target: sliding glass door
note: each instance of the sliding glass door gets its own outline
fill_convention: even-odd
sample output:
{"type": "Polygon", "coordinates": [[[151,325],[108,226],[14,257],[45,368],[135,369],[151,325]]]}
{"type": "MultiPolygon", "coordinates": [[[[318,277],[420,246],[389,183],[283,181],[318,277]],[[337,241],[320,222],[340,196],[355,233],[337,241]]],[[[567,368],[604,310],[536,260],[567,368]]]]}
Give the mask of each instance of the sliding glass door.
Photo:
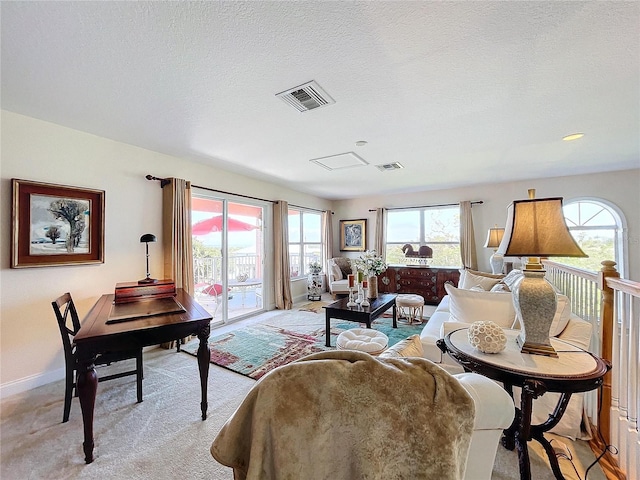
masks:
{"type": "Polygon", "coordinates": [[[219,195],[213,196],[206,192],[197,192],[193,193],[192,214],[193,254],[196,298],[214,317],[214,323],[225,323],[264,311],[265,272],[264,251],[264,228],[265,206],[258,202],[244,201],[240,202],[230,196],[219,195]]]}

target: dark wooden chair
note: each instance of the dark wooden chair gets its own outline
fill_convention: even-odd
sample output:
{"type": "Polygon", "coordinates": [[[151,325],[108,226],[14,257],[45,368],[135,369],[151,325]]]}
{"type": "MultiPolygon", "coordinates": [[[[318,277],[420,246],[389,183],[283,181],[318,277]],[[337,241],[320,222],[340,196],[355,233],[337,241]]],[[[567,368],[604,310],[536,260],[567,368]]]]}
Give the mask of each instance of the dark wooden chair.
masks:
{"type": "MultiPolygon", "coordinates": [[[[52,302],[60,331],[65,355],[66,375],[63,423],[68,421],[70,412],[72,396],[77,396],[76,374],[77,370],[77,359],[73,338],[80,329],[80,323],[76,309],[70,293],[66,293],[52,302]],[[68,325],[69,317],[71,317],[71,329],[68,325]]],[[[142,385],[143,373],[142,348],[120,352],[108,352],[98,355],[94,363],[96,365],[106,365],[123,360],[136,358],[136,369],[100,377],[99,382],[131,375],[137,375],[137,403],[142,402],[142,385]]]]}

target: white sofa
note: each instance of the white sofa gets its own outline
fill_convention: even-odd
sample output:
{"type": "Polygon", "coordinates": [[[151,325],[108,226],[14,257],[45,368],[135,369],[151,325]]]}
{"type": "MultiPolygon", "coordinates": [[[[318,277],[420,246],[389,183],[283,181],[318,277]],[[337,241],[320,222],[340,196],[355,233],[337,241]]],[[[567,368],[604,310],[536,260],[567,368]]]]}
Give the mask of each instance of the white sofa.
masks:
{"type": "MultiPolygon", "coordinates": [[[[440,365],[452,374],[464,371],[448,354],[444,354],[435,343],[452,331],[479,320],[492,320],[504,328],[519,328],[514,317],[509,318],[508,304],[513,301],[510,292],[479,291],[479,285],[471,286],[477,290],[447,286],[447,291],[453,293],[453,306],[451,293],[444,297],[421,332],[420,339],[424,357],[440,365]]],[[[559,295],[559,306],[551,333],[558,338],[584,349],[588,349],[592,333],[592,325],[571,312],[565,297],[559,295]]],[[[574,394],[560,423],[549,432],[574,438],[582,438],[581,427],[583,407],[583,394],[574,394]]],[[[541,423],[545,421],[559,399],[559,393],[548,393],[535,400],[532,419],[534,423],[541,423]]],[[[485,275],[499,283],[505,281],[512,284],[522,272],[514,269],[506,278],[477,272],[461,272],[459,287],[466,287],[479,282],[477,277],[485,275]]],[[[519,404],[519,389],[514,390],[515,401],[519,404]]],[[[487,286],[493,282],[489,281],[483,285],[487,286]]]]}
{"type": "MultiPolygon", "coordinates": [[[[486,377],[473,373],[457,373],[452,376],[457,379],[473,399],[475,410],[474,426],[465,471],[465,480],[491,480],[495,457],[503,431],[511,425],[515,415],[514,403],[506,391],[496,383],[486,377]]],[[[382,353],[379,357],[424,357],[421,341],[418,335],[414,335],[397,343],[382,353]]]]}

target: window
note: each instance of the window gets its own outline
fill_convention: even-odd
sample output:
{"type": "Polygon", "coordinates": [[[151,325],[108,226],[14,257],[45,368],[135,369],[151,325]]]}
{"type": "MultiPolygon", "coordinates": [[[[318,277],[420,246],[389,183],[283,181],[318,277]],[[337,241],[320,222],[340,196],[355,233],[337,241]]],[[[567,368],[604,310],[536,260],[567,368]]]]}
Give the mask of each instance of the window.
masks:
{"type": "Polygon", "coordinates": [[[452,266],[457,267],[461,265],[460,242],[460,211],[458,206],[436,207],[396,210],[387,212],[386,261],[391,264],[406,264],[406,258],[401,248],[408,243],[418,250],[419,246],[426,245],[433,249],[433,257],[428,263],[435,266],[452,266]]]}
{"type": "Polygon", "coordinates": [[[321,213],[303,210],[304,209],[289,209],[288,214],[289,246],[291,277],[294,278],[305,276],[309,273],[309,264],[314,261],[322,263],[322,218],[321,213]]]}
{"type": "Polygon", "coordinates": [[[566,223],[576,242],[588,256],[588,258],[564,258],[552,259],[559,262],[592,271],[601,271],[601,260],[613,260],[618,264],[616,268],[622,274],[624,270],[622,231],[623,230],[622,219],[613,207],[605,204],[601,201],[584,199],[567,202],[563,208],[566,223]]]}

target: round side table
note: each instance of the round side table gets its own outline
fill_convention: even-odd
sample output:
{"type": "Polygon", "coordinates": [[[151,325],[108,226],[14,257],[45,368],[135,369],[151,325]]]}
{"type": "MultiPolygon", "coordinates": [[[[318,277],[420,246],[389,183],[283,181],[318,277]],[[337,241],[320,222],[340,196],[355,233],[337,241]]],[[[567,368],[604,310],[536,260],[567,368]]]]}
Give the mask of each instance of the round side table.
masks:
{"type": "Polygon", "coordinates": [[[551,343],[558,354],[557,358],[547,356],[521,353],[516,341],[519,330],[505,330],[507,345],[503,351],[495,354],[485,354],[474,348],[468,341],[468,328],[463,328],[452,332],[437,342],[440,349],[451,356],[454,360],[466,369],[503,383],[505,390],[513,397],[513,386],[522,387],[520,408],[516,407],[516,415],[512,424],[504,433],[502,440],[503,446],[510,450],[517,448],[521,480],[531,480],[530,464],[527,441],[536,440],[542,445],[549,459],[554,476],[559,480],[563,479],[554,450],[543,434],[555,426],[560,420],[565,411],[572,394],[597,389],[603,382],[603,378],[611,367],[609,363],[591,353],[556,338],[551,338],[551,343]],[[544,423],[539,425],[531,425],[533,400],[547,392],[557,392],[561,394],[560,400],[554,411],[544,423]]]}

